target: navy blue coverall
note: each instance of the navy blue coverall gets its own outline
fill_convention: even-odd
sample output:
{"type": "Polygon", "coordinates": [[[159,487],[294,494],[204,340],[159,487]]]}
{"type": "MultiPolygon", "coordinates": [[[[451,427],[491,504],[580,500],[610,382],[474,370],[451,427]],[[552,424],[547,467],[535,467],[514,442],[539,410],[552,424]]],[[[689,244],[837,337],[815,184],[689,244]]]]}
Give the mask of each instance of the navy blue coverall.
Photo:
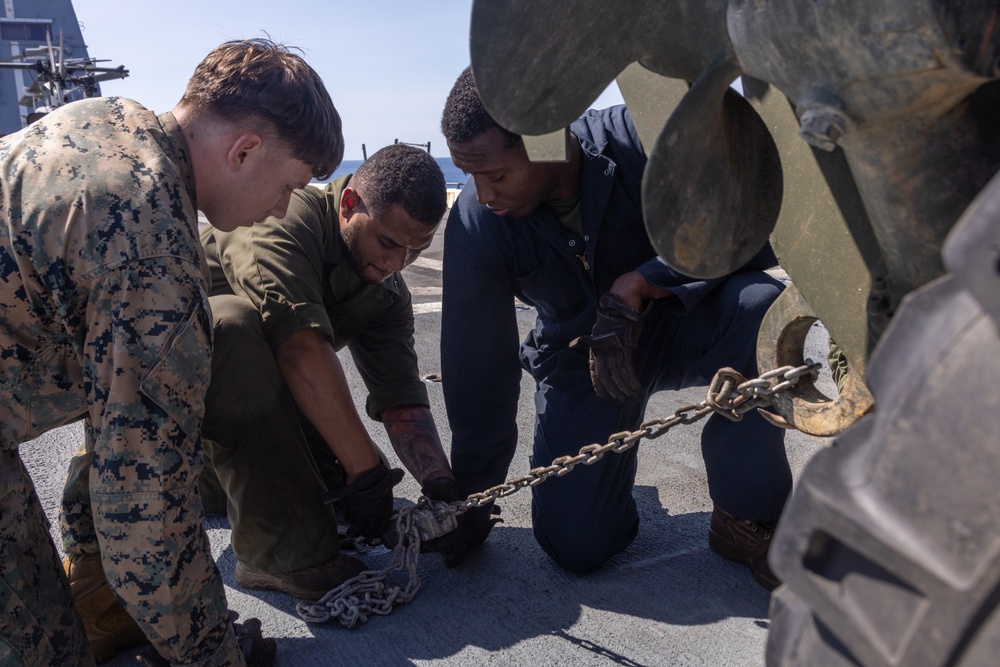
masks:
{"type": "MultiPolygon", "coordinates": [[[[750,377],[757,376],[755,349],[760,320],[783,286],[761,271],[744,271],[721,279],[699,280],[680,275],[657,259],[642,222],[640,188],[646,158],[628,112],[621,106],[587,113],[570,127],[584,152],[580,189],[583,238],[561,225],[542,205],[525,218],[501,218],[477,202],[475,184],[470,178],[450,214],[445,231],[441,356],[444,394],[452,434],[452,466],[463,492],[477,492],[504,481],[517,444],[516,416],[522,367],[536,380],[533,466],[541,466],[591,443],[604,444],[611,433],[638,428],[653,392],[708,384],[719,367],[730,366],[750,377]],[[587,347],[568,347],[572,339],[592,332],[598,299],[619,276],[636,269],[651,283],[674,293],[648,305],[634,361],[643,389],[639,397],[623,403],[597,396],[590,382],[587,347]],[[536,325],[519,346],[514,297],[537,309],[536,325]]],[[[552,477],[533,489],[532,522],[537,541],[558,564],[577,573],[595,569],[629,545],[638,531],[638,515],[632,493],[636,469],[636,447],[622,454],[609,454],[593,466],[579,466],[563,478],[552,477]]],[[[711,498],[718,506],[744,520],[777,521],[792,484],[781,432],[753,412],[737,424],[715,414],[704,424],[702,446],[711,498]]]]}

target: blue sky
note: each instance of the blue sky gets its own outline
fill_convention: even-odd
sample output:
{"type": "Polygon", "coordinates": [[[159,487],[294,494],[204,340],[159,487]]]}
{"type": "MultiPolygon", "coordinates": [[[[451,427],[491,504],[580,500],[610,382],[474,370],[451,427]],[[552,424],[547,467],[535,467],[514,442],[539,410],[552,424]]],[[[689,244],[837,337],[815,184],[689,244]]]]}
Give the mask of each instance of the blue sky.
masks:
{"type": "MultiPolygon", "coordinates": [[[[433,156],[447,156],[447,148],[438,128],[442,106],[455,79],[469,61],[469,24],[472,0],[369,0],[365,2],[294,0],[264,2],[260,0],[130,0],[72,0],[90,55],[130,69],[129,78],[102,83],[102,94],[127,96],[160,113],[174,107],[193,69],[209,50],[225,40],[269,35],[274,40],[301,47],[306,59],[322,77],[343,120],[346,145],[345,159],[361,159],[363,142],[369,153],[396,140],[418,143],[430,142],[433,156]]],[[[600,107],[622,102],[614,85],[593,106],[600,107]]]]}

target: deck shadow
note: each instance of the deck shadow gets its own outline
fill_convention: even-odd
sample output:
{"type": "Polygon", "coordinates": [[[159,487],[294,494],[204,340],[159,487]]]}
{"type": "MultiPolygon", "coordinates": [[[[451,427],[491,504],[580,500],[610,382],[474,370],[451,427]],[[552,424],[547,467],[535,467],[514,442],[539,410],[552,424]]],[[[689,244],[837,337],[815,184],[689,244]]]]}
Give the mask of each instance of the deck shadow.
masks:
{"type": "MultiPolygon", "coordinates": [[[[543,652],[580,654],[581,658],[637,667],[646,663],[630,649],[630,638],[656,627],[670,635],[669,626],[708,626],[731,617],[761,619],[767,618],[769,593],[753,581],[748,569],[723,560],[707,549],[708,511],[671,516],[659,503],[656,487],[636,487],[641,516],[640,534],[631,547],[594,573],[577,576],[556,566],[536,543],[530,528],[498,526],[488,541],[459,568],[447,569],[437,554],[423,554],[418,568],[423,586],[413,602],[397,607],[389,617],[374,616],[367,624],[348,630],[335,622],[308,626],[295,618],[295,601],[278,593],[240,590],[297,627],[277,633],[280,652],[296,665],[331,664],[329,660],[351,664],[365,656],[377,657],[372,665],[409,665],[421,660],[444,659],[471,651],[470,660],[480,650],[495,654],[530,639],[543,652]]],[[[230,546],[217,557],[226,584],[235,587],[231,572],[234,563],[230,546]]]]}

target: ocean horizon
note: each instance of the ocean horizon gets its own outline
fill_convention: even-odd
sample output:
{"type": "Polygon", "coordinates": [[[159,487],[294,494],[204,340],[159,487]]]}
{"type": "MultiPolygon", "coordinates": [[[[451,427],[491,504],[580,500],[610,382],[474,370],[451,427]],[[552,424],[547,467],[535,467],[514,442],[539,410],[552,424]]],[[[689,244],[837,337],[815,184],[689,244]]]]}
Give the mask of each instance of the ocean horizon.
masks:
{"type": "MultiPolygon", "coordinates": [[[[443,172],[446,183],[449,188],[456,187],[460,188],[468,180],[468,176],[458,168],[454,164],[449,157],[434,157],[443,172]]],[[[338,168],[328,180],[332,180],[348,174],[354,173],[364,160],[344,160],[338,168]]]]}

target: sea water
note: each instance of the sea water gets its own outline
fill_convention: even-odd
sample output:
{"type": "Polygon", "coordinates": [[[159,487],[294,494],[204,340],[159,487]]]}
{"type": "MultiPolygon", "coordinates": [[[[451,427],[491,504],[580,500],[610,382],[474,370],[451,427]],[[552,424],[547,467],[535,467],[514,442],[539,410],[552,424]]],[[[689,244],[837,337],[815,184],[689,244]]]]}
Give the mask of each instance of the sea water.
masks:
{"type": "MultiPolygon", "coordinates": [[[[459,188],[468,180],[468,176],[455,166],[449,157],[436,157],[435,159],[442,170],[448,188],[459,188]]],[[[331,177],[333,179],[349,174],[354,173],[363,161],[361,160],[344,160],[331,177]]]]}

